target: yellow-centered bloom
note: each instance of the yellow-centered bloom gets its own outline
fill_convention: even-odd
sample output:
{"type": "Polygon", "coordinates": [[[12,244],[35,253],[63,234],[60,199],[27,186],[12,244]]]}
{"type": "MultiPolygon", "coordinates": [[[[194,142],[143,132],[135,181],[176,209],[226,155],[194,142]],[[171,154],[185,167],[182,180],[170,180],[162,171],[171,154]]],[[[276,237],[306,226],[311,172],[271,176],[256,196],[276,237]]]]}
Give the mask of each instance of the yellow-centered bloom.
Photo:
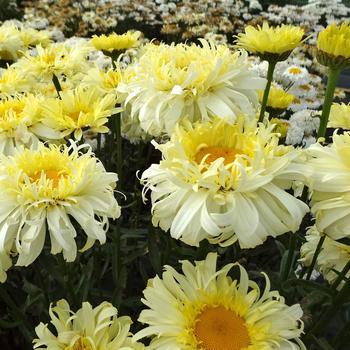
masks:
{"type": "Polygon", "coordinates": [[[0,101],[0,154],[9,155],[13,154],[19,145],[34,146],[38,143],[38,139],[34,130],[36,125],[40,122],[41,114],[41,108],[42,98],[29,94],[24,95],[4,96],[0,101]]]}
{"type": "Polygon", "coordinates": [[[304,30],[300,27],[289,25],[281,25],[276,27],[272,27],[266,22],[264,22],[262,27],[259,26],[256,28],[250,25],[246,27],[244,33],[239,33],[237,39],[237,46],[246,49],[247,51],[261,55],[265,58],[270,56],[275,58],[278,60],[283,60],[287,58],[292,50],[301,44],[303,40],[304,30]]]}
{"type": "Polygon", "coordinates": [[[211,243],[231,244],[237,240],[242,248],[252,248],[264,242],[269,235],[275,237],[289,231],[295,232],[308,209],[307,205],[284,190],[291,188],[293,180],[303,180],[303,175],[299,161],[300,151],[293,148],[279,145],[279,135],[272,132],[273,125],[256,127],[255,121],[252,125],[244,125],[241,119],[238,124],[230,125],[219,119],[210,122],[193,124],[189,122],[184,127],[177,127],[169,142],[160,145],[153,143],[162,153],[161,164],[154,164],[142,174],[141,180],[144,185],[144,196],[151,190],[152,210],[152,221],[155,226],[159,226],[165,231],[169,230],[172,237],[191,245],[198,245],[201,240],[208,239],[211,243]]]}
{"type": "MultiPolygon", "coordinates": [[[[350,260],[350,246],[336,241],[329,237],[326,237],[316,261],[316,267],[324,276],[329,283],[333,283],[337,279],[338,275],[336,270],[339,274],[350,260]]],[[[301,260],[305,266],[310,266],[321,236],[316,227],[312,226],[306,233],[306,242],[301,247],[301,260]]],[[[350,271],[348,271],[345,277],[350,278],[350,271]]]]}
{"type": "Polygon", "coordinates": [[[109,303],[104,302],[94,308],[89,302],[82,303],[82,307],[76,312],[71,311],[70,307],[67,301],[62,299],[54,305],[50,304],[49,314],[51,318],[50,324],[46,324],[40,323],[35,330],[38,338],[34,340],[34,349],[39,349],[86,350],[141,350],[145,347],[140,343],[132,341],[130,331],[131,319],[127,316],[118,317],[118,310],[109,303]],[[55,332],[50,331],[51,325],[55,332]]]}
{"type": "Polygon", "coordinates": [[[106,36],[103,34],[99,36],[93,35],[90,41],[93,46],[98,50],[111,52],[116,51],[121,51],[129,49],[135,47],[139,45],[139,38],[141,33],[138,31],[133,32],[129,31],[128,32],[120,35],[115,33],[110,34],[106,36]]]}
{"type": "Polygon", "coordinates": [[[331,56],[336,57],[340,56],[345,59],[350,59],[350,22],[345,22],[339,25],[334,22],[326,27],[326,28],[319,33],[317,41],[317,49],[331,56]]]}
{"type": "Polygon", "coordinates": [[[350,104],[338,103],[333,103],[331,109],[328,123],[328,127],[347,129],[350,129],[350,104]]]}
{"type": "Polygon", "coordinates": [[[311,202],[311,210],[316,217],[316,226],[321,234],[326,234],[331,238],[336,240],[350,236],[350,133],[346,131],[343,135],[339,135],[334,131],[332,144],[324,146],[319,143],[311,145],[306,151],[309,156],[307,164],[312,169],[312,175],[307,178],[307,183],[312,193],[311,202]]]}
{"type": "Polygon", "coordinates": [[[255,119],[258,102],[256,91],[265,87],[265,79],[260,78],[250,70],[246,52],[242,51],[231,52],[227,46],[213,44],[202,39],[199,45],[192,44],[164,45],[147,44],[144,48],[143,53],[138,61],[125,70],[123,83],[119,85],[118,91],[125,96],[125,105],[131,108],[125,108],[123,119],[130,118],[140,125],[143,130],[152,136],[170,135],[178,122],[188,117],[193,122],[199,120],[207,121],[216,116],[227,120],[232,123],[236,120],[237,115],[245,114],[249,119],[255,119]]]}
{"type": "Polygon", "coordinates": [[[91,87],[85,88],[81,86],[73,90],[67,90],[60,93],[61,99],[55,98],[48,98],[43,105],[42,119],[40,125],[36,125],[35,132],[43,138],[52,139],[60,139],[69,135],[73,134],[76,140],[80,140],[84,130],[90,130],[97,133],[105,133],[109,131],[106,125],[108,118],[119,111],[115,106],[116,101],[114,93],[104,94],[95,87],[91,87]]]}
{"type": "MultiPolygon", "coordinates": [[[[296,97],[294,95],[284,91],[283,89],[276,87],[272,86],[269,93],[267,104],[267,106],[276,109],[287,109],[294,101],[296,97]]],[[[263,97],[264,91],[260,89],[259,94],[259,99],[261,103],[263,97]]]]}
{"type": "Polygon", "coordinates": [[[27,77],[22,73],[20,69],[16,69],[11,66],[6,69],[0,70],[0,93],[1,95],[5,94],[9,94],[13,95],[17,93],[27,92],[33,89],[34,83],[33,79],[27,77]]]}
{"type": "Polygon", "coordinates": [[[109,217],[114,219],[120,216],[120,208],[114,196],[114,190],[118,174],[106,172],[101,162],[96,159],[87,145],[77,146],[74,142],[68,147],[63,144],[59,147],[54,145],[47,147],[42,144],[35,150],[19,148],[13,156],[0,155],[0,230],[3,238],[0,243],[0,281],[4,281],[6,277],[6,271],[11,265],[11,256],[18,255],[17,266],[27,266],[35,260],[43,248],[47,229],[51,240],[51,253],[56,254],[62,252],[65,260],[74,262],[77,252],[77,248],[75,240],[77,233],[69,217],[73,217],[87,235],[87,241],[82,251],[90,248],[97,239],[102,245],[106,239],[109,217]]]}
{"type": "Polygon", "coordinates": [[[271,291],[269,278],[264,274],[266,285],[264,292],[261,292],[257,284],[250,280],[245,269],[240,264],[229,264],[218,270],[216,269],[217,255],[213,253],[209,253],[204,261],[196,261],[194,265],[188,261],[182,261],[182,273],[177,272],[171,266],[166,266],[161,278],[157,276],[148,282],[148,286],[144,291],[143,303],[149,308],[141,312],[139,321],[149,326],[135,334],[134,339],[139,339],[145,337],[153,337],[148,349],[166,350],[170,349],[185,350],[249,350],[276,349],[295,350],[306,349],[299,338],[303,330],[303,324],[301,320],[302,310],[298,304],[287,306],[283,297],[276,291],[271,291]],[[233,267],[239,267],[240,273],[240,280],[233,280],[227,275],[233,267]]]}
{"type": "Polygon", "coordinates": [[[271,124],[274,124],[273,132],[279,133],[281,138],[286,138],[288,132],[289,126],[289,125],[288,121],[278,118],[272,118],[270,121],[271,124]]]}

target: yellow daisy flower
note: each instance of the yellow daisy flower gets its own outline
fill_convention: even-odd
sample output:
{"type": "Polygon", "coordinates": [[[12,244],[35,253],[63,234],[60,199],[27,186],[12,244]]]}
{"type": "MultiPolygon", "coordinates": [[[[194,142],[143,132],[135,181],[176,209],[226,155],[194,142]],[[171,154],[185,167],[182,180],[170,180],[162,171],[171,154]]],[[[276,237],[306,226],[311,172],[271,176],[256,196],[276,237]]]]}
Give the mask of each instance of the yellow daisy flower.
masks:
{"type": "Polygon", "coordinates": [[[328,123],[328,127],[350,129],[350,104],[338,103],[333,103],[331,109],[328,123]]]}
{"type": "Polygon", "coordinates": [[[280,146],[278,134],[272,132],[274,125],[256,127],[255,123],[245,126],[241,120],[238,124],[230,125],[219,119],[209,122],[192,125],[189,121],[184,127],[177,127],[169,142],[161,145],[154,143],[162,153],[161,164],[154,164],[142,174],[141,180],[144,186],[144,199],[147,192],[151,190],[153,224],[160,227],[165,231],[169,230],[172,237],[191,245],[198,245],[204,238],[213,243],[231,244],[238,240],[241,248],[252,248],[263,243],[269,235],[275,237],[289,231],[296,232],[305,213],[309,210],[306,204],[294,197],[284,190],[291,188],[293,180],[303,180],[303,171],[299,163],[300,152],[292,147],[280,146]]]}
{"type": "Polygon", "coordinates": [[[53,349],[76,350],[141,350],[145,347],[140,343],[132,341],[130,331],[131,319],[127,316],[118,317],[118,310],[109,303],[104,302],[94,308],[89,302],[82,303],[82,307],[76,312],[71,311],[68,302],[63,299],[56,303],[56,305],[51,304],[49,312],[51,319],[50,325],[41,323],[35,329],[38,338],[34,340],[34,349],[53,349]],[[56,328],[54,334],[48,327],[56,328]]]}
{"type": "Polygon", "coordinates": [[[202,120],[206,121],[216,116],[227,119],[231,122],[235,121],[237,115],[246,114],[248,118],[255,119],[258,102],[257,95],[257,89],[263,89],[265,85],[265,79],[260,78],[250,70],[246,52],[231,52],[228,47],[208,42],[202,39],[200,45],[187,45],[183,44],[173,45],[160,44],[160,45],[149,44],[144,47],[143,53],[137,62],[129,66],[123,75],[128,76],[118,87],[118,91],[125,96],[125,106],[129,105],[130,116],[124,114],[123,118],[130,118],[140,125],[144,131],[154,136],[165,134],[170,135],[178,122],[187,117],[192,121],[202,120]]]}
{"type": "Polygon", "coordinates": [[[320,233],[325,233],[332,239],[337,240],[346,237],[350,237],[350,133],[346,131],[343,135],[339,135],[335,132],[333,135],[333,143],[329,145],[324,146],[319,143],[311,145],[306,151],[309,156],[307,164],[312,170],[312,175],[307,178],[307,183],[312,193],[311,202],[311,211],[316,217],[316,226],[320,233]]]}
{"type": "Polygon", "coordinates": [[[250,350],[273,349],[298,350],[305,348],[299,338],[303,330],[303,325],[301,318],[303,313],[300,305],[287,306],[283,297],[276,291],[270,291],[270,281],[265,273],[266,285],[263,294],[256,283],[250,280],[245,269],[238,264],[229,264],[218,270],[216,269],[217,257],[216,253],[209,253],[204,261],[197,261],[194,266],[188,261],[182,261],[183,274],[176,272],[171,266],[166,266],[161,278],[157,276],[148,282],[148,286],[144,291],[143,303],[150,308],[141,312],[139,320],[148,326],[134,335],[134,339],[153,336],[149,349],[166,350],[170,349],[183,350],[199,349],[204,350],[250,350]],[[240,280],[233,280],[227,275],[234,266],[238,266],[240,271],[240,280]]]}
{"type": "Polygon", "coordinates": [[[41,124],[36,126],[35,132],[43,138],[52,139],[60,139],[69,135],[74,134],[75,140],[80,140],[84,130],[88,129],[94,132],[101,133],[105,133],[109,131],[106,125],[108,118],[119,111],[115,106],[116,100],[114,94],[102,94],[96,87],[84,88],[81,86],[73,90],[65,90],[60,93],[61,99],[55,98],[49,98],[44,102],[41,124]]]}
{"type": "Polygon", "coordinates": [[[118,69],[116,70],[111,68],[106,71],[102,69],[101,70],[96,67],[89,69],[81,82],[83,86],[94,86],[99,89],[104,93],[112,93],[116,94],[117,90],[116,90],[119,84],[122,80],[122,72],[118,69]]]}
{"type": "Polygon", "coordinates": [[[88,145],[77,146],[73,141],[69,147],[63,145],[59,147],[54,145],[47,147],[42,144],[35,150],[19,148],[13,156],[0,155],[0,229],[3,238],[0,243],[1,269],[0,281],[4,281],[7,277],[5,272],[11,263],[10,256],[17,254],[18,258],[16,265],[21,266],[27,266],[35,260],[43,248],[47,228],[51,239],[51,253],[56,254],[62,252],[65,260],[74,262],[77,251],[75,240],[77,233],[69,217],[72,216],[88,236],[83,251],[91,247],[97,239],[102,245],[106,239],[109,217],[114,219],[120,216],[120,208],[114,196],[114,190],[117,179],[117,174],[106,172],[102,164],[94,157],[88,145]]]}
{"type": "Polygon", "coordinates": [[[30,53],[26,53],[23,58],[17,61],[15,65],[27,75],[31,75],[37,78],[37,80],[51,80],[54,73],[57,76],[63,75],[69,77],[80,72],[85,72],[89,68],[86,57],[90,49],[86,44],[86,46],[80,45],[81,46],[70,47],[64,44],[53,44],[45,48],[40,45],[36,46],[37,54],[33,55],[30,53]]]}
{"type": "Polygon", "coordinates": [[[294,49],[301,44],[303,40],[304,30],[300,27],[289,25],[282,25],[275,27],[270,27],[268,23],[264,22],[262,27],[259,26],[256,28],[250,25],[246,27],[244,33],[239,33],[237,37],[237,46],[245,49],[250,52],[257,54],[268,60],[266,57],[272,57],[279,61],[285,60],[294,49]]]}
{"type": "Polygon", "coordinates": [[[272,118],[270,121],[270,123],[274,125],[273,131],[279,134],[281,138],[286,138],[288,132],[289,126],[289,125],[288,121],[278,118],[272,118]]]}
{"type": "MultiPolygon", "coordinates": [[[[337,279],[338,275],[335,271],[341,272],[350,260],[350,246],[348,245],[342,244],[328,237],[326,237],[316,261],[316,267],[324,276],[329,283],[333,283],[337,279]]],[[[310,266],[318,244],[320,240],[321,236],[316,227],[317,226],[312,226],[306,233],[306,242],[301,247],[301,257],[300,261],[306,266],[310,266]]],[[[345,277],[350,278],[350,272],[349,270],[345,277]]]]}
{"type": "MultiPolygon", "coordinates": [[[[295,96],[287,92],[280,88],[272,86],[268,97],[267,104],[268,107],[276,109],[286,109],[293,103],[296,98],[295,96]]],[[[259,94],[259,100],[261,101],[263,97],[264,91],[260,89],[259,94]]]]}
{"type": "Polygon", "coordinates": [[[135,47],[139,45],[139,41],[138,40],[140,36],[141,32],[137,31],[133,32],[129,31],[128,32],[120,35],[115,33],[110,34],[107,36],[103,34],[99,36],[93,35],[90,41],[92,45],[98,50],[110,52],[115,51],[121,51],[135,47]]]}
{"type": "Polygon", "coordinates": [[[331,65],[332,66],[350,66],[350,22],[344,22],[338,26],[335,22],[326,27],[326,29],[322,30],[319,34],[317,40],[317,58],[320,63],[327,66],[331,65]]]}
{"type": "Polygon", "coordinates": [[[13,68],[13,66],[6,68],[0,71],[0,94],[13,94],[30,91],[33,87],[34,83],[30,77],[26,77],[21,71],[20,69],[13,68]]]}

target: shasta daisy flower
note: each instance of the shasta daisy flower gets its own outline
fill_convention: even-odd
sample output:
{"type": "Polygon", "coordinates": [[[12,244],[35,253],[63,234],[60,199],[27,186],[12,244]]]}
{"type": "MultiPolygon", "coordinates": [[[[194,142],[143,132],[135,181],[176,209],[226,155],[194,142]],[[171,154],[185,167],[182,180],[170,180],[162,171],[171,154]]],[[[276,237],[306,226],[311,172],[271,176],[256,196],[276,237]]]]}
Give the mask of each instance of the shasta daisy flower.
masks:
{"type": "Polygon", "coordinates": [[[177,272],[171,266],[166,266],[161,278],[157,276],[149,282],[144,292],[143,303],[150,308],[140,313],[139,321],[146,324],[146,328],[135,334],[134,339],[138,339],[149,336],[154,337],[148,349],[167,350],[191,350],[195,349],[208,350],[259,350],[263,349],[276,350],[280,349],[291,350],[306,349],[299,338],[303,330],[303,325],[301,319],[303,313],[300,305],[287,306],[282,296],[276,291],[271,291],[268,277],[264,274],[266,281],[265,289],[262,294],[257,284],[250,280],[246,271],[243,267],[237,264],[229,264],[218,270],[216,269],[217,255],[210,252],[204,261],[197,261],[194,266],[188,261],[182,261],[182,273],[177,272]],[[227,275],[233,267],[238,265],[240,272],[240,280],[233,280],[227,275]]]}
{"type": "Polygon", "coordinates": [[[96,88],[91,86],[86,88],[80,86],[73,90],[65,90],[60,93],[61,99],[55,98],[48,98],[44,103],[43,108],[41,124],[34,128],[37,134],[44,138],[53,139],[60,139],[69,135],[74,134],[75,140],[80,140],[82,136],[83,130],[88,129],[94,132],[101,133],[105,133],[109,130],[106,125],[108,118],[120,110],[115,107],[116,100],[114,93],[104,94],[96,88]]]}
{"type": "Polygon", "coordinates": [[[156,146],[162,153],[163,158],[160,164],[154,164],[142,174],[141,180],[144,185],[144,197],[147,191],[151,191],[153,222],[155,226],[159,225],[165,231],[170,230],[171,236],[191,245],[197,245],[204,239],[208,239],[213,243],[231,244],[237,240],[242,248],[252,248],[264,242],[269,235],[275,237],[289,231],[295,232],[308,209],[307,205],[284,190],[291,188],[293,180],[302,179],[303,168],[298,165],[300,152],[292,147],[279,146],[278,134],[271,132],[274,124],[266,128],[262,125],[257,128],[255,123],[244,126],[242,121],[231,126],[218,118],[211,122],[192,124],[188,123],[183,127],[178,126],[168,143],[156,146]]]}
{"type": "Polygon", "coordinates": [[[325,233],[332,239],[337,240],[346,237],[350,237],[350,140],[350,135],[349,131],[340,136],[335,132],[333,135],[333,143],[325,147],[319,143],[311,145],[306,152],[309,156],[308,164],[312,170],[312,176],[308,178],[308,185],[312,191],[311,206],[311,211],[316,215],[316,226],[320,233],[325,233]]]}
{"type": "Polygon", "coordinates": [[[33,82],[29,77],[25,77],[20,70],[12,67],[8,67],[7,69],[2,69],[0,72],[0,95],[7,94],[14,94],[28,91],[32,88],[33,82]]]}
{"type": "MultiPolygon", "coordinates": [[[[272,86],[269,94],[267,102],[267,106],[274,109],[279,109],[284,110],[288,108],[291,103],[295,100],[295,96],[287,92],[280,88],[272,86]]],[[[262,100],[264,91],[260,89],[259,93],[259,97],[261,101],[262,100]]]]}
{"type": "MultiPolygon", "coordinates": [[[[84,145],[78,147],[74,142],[68,147],[64,145],[59,146],[51,145],[47,147],[42,144],[35,150],[21,148],[12,156],[0,155],[0,230],[3,238],[0,244],[0,257],[6,264],[2,263],[2,270],[5,265],[8,269],[11,255],[18,254],[17,266],[27,266],[35,260],[43,248],[47,228],[51,239],[51,253],[56,254],[62,252],[66,261],[75,261],[77,250],[75,239],[77,233],[71,221],[70,216],[79,224],[88,237],[82,251],[91,247],[97,239],[102,245],[106,239],[106,233],[108,229],[108,218],[117,218],[120,214],[120,209],[113,193],[117,179],[117,174],[106,172],[102,164],[92,154],[90,149],[85,150],[85,154],[80,151],[88,147],[84,145]]],[[[4,281],[4,270],[0,281],[4,281]]]]}
{"type": "Polygon", "coordinates": [[[326,66],[338,67],[347,68],[350,64],[350,22],[345,22],[339,25],[339,26],[334,22],[325,29],[320,32],[317,39],[317,50],[316,54],[318,61],[322,64],[326,66]]]}
{"type": "Polygon", "coordinates": [[[125,94],[125,105],[129,107],[131,117],[148,133],[154,136],[165,134],[171,134],[177,123],[188,117],[191,121],[202,120],[206,121],[216,116],[225,118],[233,124],[238,114],[245,114],[252,119],[256,117],[256,108],[258,104],[257,90],[265,87],[265,80],[259,77],[248,68],[247,54],[243,51],[231,52],[228,47],[221,45],[216,46],[211,42],[201,40],[201,46],[180,44],[176,45],[154,44],[146,45],[139,60],[127,68],[124,74],[127,78],[118,87],[119,92],[125,94]]]}
{"type": "Polygon", "coordinates": [[[121,34],[112,33],[107,36],[103,34],[99,36],[93,35],[90,41],[93,46],[98,50],[110,52],[116,51],[120,51],[132,48],[139,44],[138,38],[139,39],[141,33],[138,31],[133,32],[129,31],[127,33],[121,34]]]}
{"type": "Polygon", "coordinates": [[[84,302],[81,308],[76,312],[71,311],[68,303],[64,300],[59,300],[55,306],[51,303],[49,312],[51,319],[50,325],[41,323],[35,329],[38,338],[34,340],[34,349],[54,349],[77,350],[141,350],[145,347],[140,343],[132,341],[130,331],[131,319],[127,316],[118,317],[118,310],[106,301],[93,308],[89,302],[84,302]],[[51,325],[55,330],[53,333],[50,329],[51,325]]]}
{"type": "Polygon", "coordinates": [[[330,115],[328,123],[328,127],[350,129],[350,104],[338,103],[333,103],[331,108],[330,115]]]}
{"type": "Polygon", "coordinates": [[[290,82],[294,84],[305,84],[309,82],[309,77],[308,79],[309,74],[307,69],[303,67],[297,66],[289,66],[282,74],[282,76],[288,80],[290,82]]]}
{"type": "Polygon", "coordinates": [[[0,153],[7,155],[13,154],[15,152],[16,146],[24,144],[29,147],[37,143],[38,139],[34,131],[34,127],[39,123],[41,114],[41,98],[28,94],[24,95],[7,96],[0,100],[0,153]]]}
{"type": "Polygon", "coordinates": [[[245,28],[245,32],[238,34],[237,46],[245,49],[250,52],[255,53],[262,57],[264,59],[268,60],[273,57],[278,61],[285,60],[294,49],[302,43],[304,34],[304,30],[300,27],[289,25],[282,25],[275,27],[270,27],[268,23],[264,22],[262,27],[259,26],[256,28],[250,25],[245,28]]]}
{"type": "MultiPolygon", "coordinates": [[[[350,260],[350,246],[341,243],[334,240],[327,236],[324,241],[320,252],[317,257],[316,264],[317,269],[321,272],[329,283],[333,283],[337,279],[338,275],[335,271],[340,273],[348,263],[350,260]]],[[[306,233],[306,242],[301,247],[301,260],[305,266],[310,266],[318,244],[320,240],[321,236],[316,227],[312,226],[306,233]]],[[[348,271],[346,277],[350,279],[350,271],[348,271]]]]}

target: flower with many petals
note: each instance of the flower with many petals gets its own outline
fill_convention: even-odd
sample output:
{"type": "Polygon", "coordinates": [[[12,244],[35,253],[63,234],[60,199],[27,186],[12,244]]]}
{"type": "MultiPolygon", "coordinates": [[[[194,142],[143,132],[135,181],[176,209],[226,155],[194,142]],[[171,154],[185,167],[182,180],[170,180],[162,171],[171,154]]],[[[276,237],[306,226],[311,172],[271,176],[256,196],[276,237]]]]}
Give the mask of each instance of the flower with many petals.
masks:
{"type": "Polygon", "coordinates": [[[149,350],[191,350],[195,349],[208,350],[276,350],[280,349],[289,350],[300,350],[306,348],[299,338],[303,330],[303,325],[301,318],[303,313],[300,305],[287,306],[283,297],[276,291],[271,291],[269,279],[265,274],[266,285],[262,293],[257,284],[249,279],[247,272],[243,267],[237,264],[229,264],[218,270],[216,269],[217,255],[210,252],[204,261],[197,261],[194,266],[188,261],[182,261],[182,273],[177,272],[171,266],[166,266],[161,279],[157,276],[149,282],[147,287],[144,291],[143,303],[150,308],[142,311],[139,318],[140,322],[147,324],[146,328],[135,334],[134,339],[151,336],[152,340],[149,346],[149,350]],[[228,275],[231,269],[238,265],[240,272],[240,280],[233,280],[228,275]]]}
{"type": "Polygon", "coordinates": [[[118,310],[109,303],[104,302],[94,308],[89,302],[84,302],[81,308],[76,312],[71,311],[69,304],[66,300],[59,300],[55,306],[51,303],[49,312],[51,319],[51,325],[40,323],[35,330],[38,338],[34,340],[34,349],[95,350],[141,350],[145,347],[140,343],[132,341],[130,331],[131,319],[127,316],[118,317],[118,310]],[[50,325],[55,328],[54,333],[49,329],[50,325]]]}
{"type": "Polygon", "coordinates": [[[93,35],[90,41],[93,46],[98,50],[109,52],[116,51],[121,51],[132,48],[139,44],[138,38],[139,39],[141,33],[138,31],[133,32],[129,31],[127,33],[121,34],[112,33],[107,36],[103,34],[99,36],[93,35]]]}
{"type": "Polygon", "coordinates": [[[183,127],[178,126],[168,143],[156,146],[162,153],[163,158],[159,164],[154,164],[142,174],[141,180],[145,187],[143,192],[151,191],[153,222],[155,226],[159,225],[165,231],[170,230],[171,236],[191,245],[197,245],[204,239],[208,239],[213,243],[231,244],[237,240],[242,248],[252,248],[263,243],[269,235],[275,237],[289,231],[296,231],[308,209],[307,205],[284,190],[291,188],[293,180],[303,180],[303,172],[301,164],[300,151],[293,148],[280,145],[278,134],[271,132],[275,125],[257,127],[255,122],[244,125],[242,120],[236,124],[231,125],[218,118],[211,122],[192,124],[188,123],[183,127]]]}
{"type": "Polygon", "coordinates": [[[287,59],[292,50],[293,50],[303,42],[304,30],[300,27],[289,25],[281,25],[276,27],[272,27],[266,22],[264,22],[262,27],[259,26],[256,28],[250,25],[247,26],[244,33],[239,33],[237,39],[237,46],[245,49],[250,52],[257,54],[268,61],[272,58],[276,61],[281,61],[287,59]]]}
{"type": "MultiPolygon", "coordinates": [[[[338,276],[337,271],[339,274],[350,260],[350,246],[336,241],[329,237],[326,237],[316,261],[316,268],[322,273],[329,283],[334,283],[338,276]]],[[[312,226],[306,233],[306,242],[301,247],[301,260],[305,266],[310,266],[318,244],[320,240],[321,236],[316,227],[312,226]]],[[[348,271],[345,277],[350,278],[350,271],[348,271]]]]}
{"type": "Polygon", "coordinates": [[[227,46],[214,44],[203,39],[200,45],[191,44],[165,45],[148,44],[144,48],[143,53],[137,62],[129,66],[123,75],[127,77],[118,87],[118,91],[125,95],[125,105],[131,108],[125,108],[123,118],[133,118],[149,135],[158,136],[165,134],[170,135],[177,123],[187,117],[193,122],[199,120],[207,121],[216,116],[227,119],[231,123],[235,122],[237,115],[245,114],[253,120],[256,115],[256,109],[258,105],[257,90],[265,88],[265,80],[256,76],[249,68],[246,52],[242,51],[231,52],[227,46]],[[129,110],[131,115],[125,115],[129,110]]]}
{"type": "Polygon", "coordinates": [[[319,143],[311,145],[306,152],[309,156],[308,165],[312,170],[312,176],[308,177],[308,186],[312,192],[311,203],[311,210],[316,217],[316,226],[320,233],[325,234],[335,240],[350,236],[350,135],[349,131],[340,136],[334,131],[332,144],[324,146],[319,143]]]}
{"type": "Polygon", "coordinates": [[[27,266],[33,262],[43,249],[47,228],[51,241],[51,253],[56,254],[63,251],[63,257],[68,261],[74,261],[77,253],[77,246],[75,240],[77,233],[70,216],[79,224],[87,236],[87,241],[81,251],[89,249],[97,239],[102,245],[105,241],[108,228],[108,218],[116,218],[120,216],[120,208],[114,196],[114,190],[118,174],[106,172],[102,164],[92,154],[91,150],[84,145],[78,147],[74,142],[68,147],[64,145],[59,146],[51,145],[47,147],[42,144],[35,150],[19,148],[13,156],[0,155],[0,230],[2,237],[0,244],[0,281],[4,281],[6,277],[6,271],[11,265],[11,256],[18,255],[17,266],[27,266]]]}
{"type": "Polygon", "coordinates": [[[350,129],[350,104],[340,103],[333,103],[331,109],[328,123],[328,127],[336,128],[349,129],[350,129]]]}

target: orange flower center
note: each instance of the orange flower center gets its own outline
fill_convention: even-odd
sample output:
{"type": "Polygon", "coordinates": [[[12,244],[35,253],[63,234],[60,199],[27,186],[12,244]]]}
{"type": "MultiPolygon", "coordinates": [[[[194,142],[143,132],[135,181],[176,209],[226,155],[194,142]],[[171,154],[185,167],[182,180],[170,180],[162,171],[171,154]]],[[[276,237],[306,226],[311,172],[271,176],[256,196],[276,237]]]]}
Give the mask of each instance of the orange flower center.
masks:
{"type": "Polygon", "coordinates": [[[31,181],[33,182],[37,182],[41,178],[41,174],[44,173],[46,178],[52,180],[53,186],[53,187],[57,187],[59,183],[59,181],[62,177],[66,177],[66,174],[62,173],[62,171],[54,170],[42,170],[35,172],[36,173],[32,176],[31,177],[31,181]]]}
{"type": "Polygon", "coordinates": [[[296,67],[291,67],[293,68],[289,68],[289,73],[295,75],[297,75],[301,73],[302,71],[300,68],[296,67]]]}
{"type": "Polygon", "coordinates": [[[232,311],[226,309],[222,306],[216,307],[206,307],[199,315],[196,320],[194,334],[199,344],[201,350],[242,350],[246,348],[250,345],[250,338],[244,320],[232,311]]]}
{"type": "Polygon", "coordinates": [[[241,151],[236,149],[225,147],[206,147],[201,149],[196,153],[195,158],[195,160],[199,165],[202,160],[205,156],[205,163],[209,164],[213,162],[217,159],[220,158],[224,158],[224,164],[226,165],[232,163],[237,155],[242,153],[241,151]]]}

